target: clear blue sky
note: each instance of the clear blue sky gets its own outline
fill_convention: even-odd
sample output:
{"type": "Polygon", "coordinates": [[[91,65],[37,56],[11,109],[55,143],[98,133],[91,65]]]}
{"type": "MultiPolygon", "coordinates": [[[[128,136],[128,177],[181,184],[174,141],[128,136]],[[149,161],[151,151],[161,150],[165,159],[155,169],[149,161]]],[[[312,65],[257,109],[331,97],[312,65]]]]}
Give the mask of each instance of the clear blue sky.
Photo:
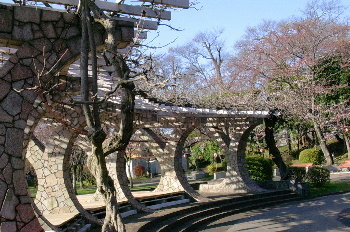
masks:
{"type": "MultiPolygon", "coordinates": [[[[184,31],[173,31],[165,26],[160,26],[158,30],[160,36],[150,45],[157,46],[163,46],[175,40],[175,42],[165,48],[159,49],[159,52],[166,52],[170,46],[175,46],[182,45],[190,41],[198,33],[212,30],[216,28],[220,28],[224,29],[224,33],[222,37],[225,41],[228,47],[232,47],[236,41],[240,39],[244,34],[247,28],[257,26],[265,20],[278,20],[290,18],[292,16],[300,15],[301,11],[310,0],[196,0],[199,2],[196,6],[197,10],[192,8],[184,10],[172,12],[172,21],[161,21],[175,28],[181,29],[184,31]]],[[[347,11],[350,18],[350,0],[338,0],[340,4],[348,7],[347,11]]],[[[125,4],[137,5],[141,1],[133,0],[125,0],[125,4]]],[[[155,32],[149,32],[146,42],[156,37],[155,32]]],[[[12,3],[12,0],[0,0],[0,2],[8,2],[12,3]]],[[[113,2],[116,0],[107,0],[113,2]]]]}
{"type": "MultiPolygon", "coordinates": [[[[175,46],[184,44],[189,41],[199,32],[209,31],[215,28],[224,28],[224,33],[222,37],[225,41],[227,46],[232,47],[236,41],[242,37],[248,27],[253,27],[258,25],[265,20],[278,20],[290,18],[292,16],[296,16],[301,14],[301,10],[305,7],[308,0],[199,0],[200,3],[196,6],[201,10],[190,9],[172,12],[172,19],[170,22],[162,21],[176,28],[183,29],[183,31],[172,31],[165,26],[160,26],[158,30],[160,37],[152,44],[156,46],[167,44],[176,39],[176,42],[169,46],[175,46]]],[[[350,0],[339,0],[339,4],[350,7],[350,0]]],[[[148,39],[155,37],[153,33],[149,33],[148,39]]],[[[169,48],[163,48],[160,52],[164,52],[169,48]]],[[[348,7],[347,11],[350,17],[350,10],[348,7]]]]}

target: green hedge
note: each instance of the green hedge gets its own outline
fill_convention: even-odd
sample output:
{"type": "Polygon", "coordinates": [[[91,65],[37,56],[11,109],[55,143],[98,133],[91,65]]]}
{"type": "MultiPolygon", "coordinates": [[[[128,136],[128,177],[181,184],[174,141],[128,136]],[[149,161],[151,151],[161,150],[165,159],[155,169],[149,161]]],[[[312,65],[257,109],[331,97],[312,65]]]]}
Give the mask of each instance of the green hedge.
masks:
{"type": "Polygon", "coordinates": [[[302,167],[289,167],[289,170],[291,175],[291,179],[294,180],[295,180],[299,182],[305,181],[307,173],[306,172],[306,168],[302,167]]]}
{"type": "Polygon", "coordinates": [[[316,165],[320,165],[321,164],[324,162],[324,157],[322,152],[320,149],[316,149],[312,148],[310,149],[306,149],[300,152],[299,158],[299,162],[302,163],[312,163],[316,165]]]}
{"type": "Polygon", "coordinates": [[[327,169],[320,167],[312,167],[308,172],[306,177],[306,181],[307,181],[312,185],[315,187],[321,187],[325,185],[326,183],[330,182],[330,171],[327,169]]]}
{"type": "Polygon", "coordinates": [[[251,178],[258,181],[271,180],[272,180],[273,176],[273,164],[271,160],[258,155],[251,155],[253,156],[248,156],[246,159],[247,168],[251,178]]]}

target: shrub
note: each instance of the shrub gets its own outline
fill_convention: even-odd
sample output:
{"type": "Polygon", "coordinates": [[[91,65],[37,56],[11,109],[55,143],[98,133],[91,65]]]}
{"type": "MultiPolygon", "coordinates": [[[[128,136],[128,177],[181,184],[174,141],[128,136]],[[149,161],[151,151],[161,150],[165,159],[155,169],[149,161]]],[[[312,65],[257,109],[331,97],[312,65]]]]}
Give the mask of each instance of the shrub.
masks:
{"type": "Polygon", "coordinates": [[[291,175],[291,179],[296,181],[300,182],[305,180],[307,174],[306,172],[306,168],[302,167],[289,167],[289,170],[291,175]]]}
{"type": "Polygon", "coordinates": [[[91,176],[87,178],[86,181],[87,185],[91,186],[92,185],[96,185],[95,178],[92,176],[91,176]]]}
{"type": "Polygon", "coordinates": [[[273,164],[271,160],[258,155],[253,155],[246,158],[247,167],[251,178],[258,181],[268,180],[272,180],[273,176],[273,164]]]}
{"type": "Polygon", "coordinates": [[[321,187],[323,186],[330,181],[330,172],[328,169],[321,167],[313,167],[308,171],[307,176],[306,178],[308,182],[315,187],[321,187]]]}
{"type": "Polygon", "coordinates": [[[212,165],[209,165],[206,167],[209,173],[212,174],[216,171],[216,166],[214,164],[210,164],[212,165]]]}
{"type": "Polygon", "coordinates": [[[135,166],[134,168],[134,172],[137,178],[138,177],[142,177],[145,173],[145,169],[144,167],[139,165],[140,166],[135,166]]]}
{"type": "Polygon", "coordinates": [[[221,165],[222,171],[227,171],[227,161],[226,160],[222,160],[221,165]]]}
{"type": "Polygon", "coordinates": [[[316,149],[312,148],[310,149],[306,149],[300,152],[299,158],[299,162],[302,163],[314,163],[315,165],[319,165],[323,163],[324,161],[324,157],[322,152],[320,149],[316,149]]]}

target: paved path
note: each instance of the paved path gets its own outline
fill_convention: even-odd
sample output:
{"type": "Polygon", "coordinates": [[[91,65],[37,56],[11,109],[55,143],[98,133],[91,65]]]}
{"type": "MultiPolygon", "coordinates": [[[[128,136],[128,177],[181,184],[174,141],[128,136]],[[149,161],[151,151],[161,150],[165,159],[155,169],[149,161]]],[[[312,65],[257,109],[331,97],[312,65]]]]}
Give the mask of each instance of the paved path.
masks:
{"type": "MultiPolygon", "coordinates": [[[[271,232],[286,231],[295,232],[320,232],[324,231],[331,232],[350,232],[350,193],[346,193],[344,194],[327,196],[305,201],[282,205],[281,206],[265,209],[251,211],[231,216],[217,221],[210,224],[201,230],[199,231],[206,232],[271,232]]],[[[332,181],[346,181],[350,182],[350,173],[331,174],[332,181]]]]}

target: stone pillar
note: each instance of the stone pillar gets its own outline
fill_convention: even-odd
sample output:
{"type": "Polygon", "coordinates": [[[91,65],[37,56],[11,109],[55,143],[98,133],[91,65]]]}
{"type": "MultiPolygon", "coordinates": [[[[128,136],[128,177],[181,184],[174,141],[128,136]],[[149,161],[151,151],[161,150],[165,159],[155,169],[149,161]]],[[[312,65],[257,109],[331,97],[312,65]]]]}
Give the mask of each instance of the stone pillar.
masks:
{"type": "Polygon", "coordinates": [[[231,141],[229,148],[229,156],[230,161],[233,165],[233,170],[231,169],[232,174],[228,171],[229,176],[236,173],[240,176],[248,188],[247,191],[250,192],[260,192],[265,190],[261,188],[256,184],[254,180],[251,179],[246,165],[245,153],[247,142],[248,137],[251,131],[258,125],[262,123],[262,120],[257,118],[243,118],[238,120],[236,125],[229,130],[231,141]]]}
{"type": "Polygon", "coordinates": [[[250,177],[246,165],[245,156],[245,152],[248,135],[257,125],[261,123],[261,120],[249,118],[239,118],[234,120],[227,131],[217,127],[208,128],[208,134],[216,140],[220,147],[224,152],[227,162],[227,168],[226,177],[221,182],[215,181],[215,183],[200,186],[200,190],[205,192],[236,193],[258,192],[263,191],[250,177]]]}
{"type": "Polygon", "coordinates": [[[30,142],[28,148],[27,159],[34,166],[38,180],[38,188],[35,200],[36,205],[42,214],[77,213],[78,211],[70,197],[65,184],[71,182],[69,174],[64,176],[64,172],[70,172],[69,167],[63,165],[69,157],[71,149],[67,148],[71,143],[70,141],[73,137],[74,133],[58,123],[51,123],[56,127],[50,138],[46,143],[45,150],[36,149],[37,147],[34,142],[30,142]]]}
{"type": "MultiPolygon", "coordinates": [[[[29,141],[25,136],[26,124],[33,120],[28,118],[33,109],[33,104],[38,95],[32,87],[38,87],[39,83],[38,79],[46,85],[50,82],[51,78],[77,58],[80,52],[80,21],[77,15],[32,7],[0,5],[0,42],[5,46],[18,48],[16,53],[0,68],[0,217],[0,231],[10,232],[15,231],[42,231],[40,224],[36,218],[27,191],[24,170],[24,151],[29,141]]],[[[121,41],[132,41],[133,29],[133,23],[125,23],[119,29],[121,41]]],[[[97,46],[103,45],[105,32],[101,25],[95,24],[95,38],[97,46]]]]}
{"type": "Polygon", "coordinates": [[[108,167],[109,174],[113,180],[114,182],[115,187],[117,191],[117,202],[123,201],[127,200],[131,204],[138,210],[140,210],[146,212],[153,212],[153,210],[148,208],[143,204],[142,204],[137,200],[134,197],[128,185],[128,180],[126,172],[126,161],[123,153],[121,152],[117,152],[110,155],[106,158],[106,160],[108,167]]]}
{"type": "Polygon", "coordinates": [[[72,59],[73,49],[62,56],[67,48],[77,42],[74,37],[79,35],[79,30],[74,33],[74,20],[77,16],[71,15],[65,17],[60,13],[51,11],[47,12],[31,7],[7,6],[1,4],[0,15],[0,40],[8,46],[14,45],[19,49],[0,70],[0,213],[1,217],[0,224],[0,231],[10,232],[15,231],[42,231],[39,221],[36,219],[27,190],[24,169],[23,151],[26,144],[24,140],[24,131],[37,95],[34,91],[29,89],[37,84],[37,78],[40,70],[43,74],[41,78],[44,83],[65,63],[72,59]],[[71,37],[66,40],[60,39],[61,33],[66,32],[67,21],[71,22],[68,26],[72,29],[71,37]],[[61,62],[57,63],[57,59],[61,57],[61,62]],[[51,69],[56,62],[56,67],[51,69]]]}
{"type": "MultiPolygon", "coordinates": [[[[196,128],[190,125],[187,130],[174,129],[171,135],[167,136],[167,141],[161,142],[161,138],[157,139],[157,143],[152,143],[152,152],[157,158],[160,164],[161,168],[161,178],[157,188],[153,191],[158,192],[171,192],[184,191],[197,201],[208,201],[208,199],[202,196],[190,186],[185,175],[183,171],[182,164],[183,147],[186,139],[190,133],[196,128]]],[[[155,137],[154,135],[151,137],[155,137]]]]}

